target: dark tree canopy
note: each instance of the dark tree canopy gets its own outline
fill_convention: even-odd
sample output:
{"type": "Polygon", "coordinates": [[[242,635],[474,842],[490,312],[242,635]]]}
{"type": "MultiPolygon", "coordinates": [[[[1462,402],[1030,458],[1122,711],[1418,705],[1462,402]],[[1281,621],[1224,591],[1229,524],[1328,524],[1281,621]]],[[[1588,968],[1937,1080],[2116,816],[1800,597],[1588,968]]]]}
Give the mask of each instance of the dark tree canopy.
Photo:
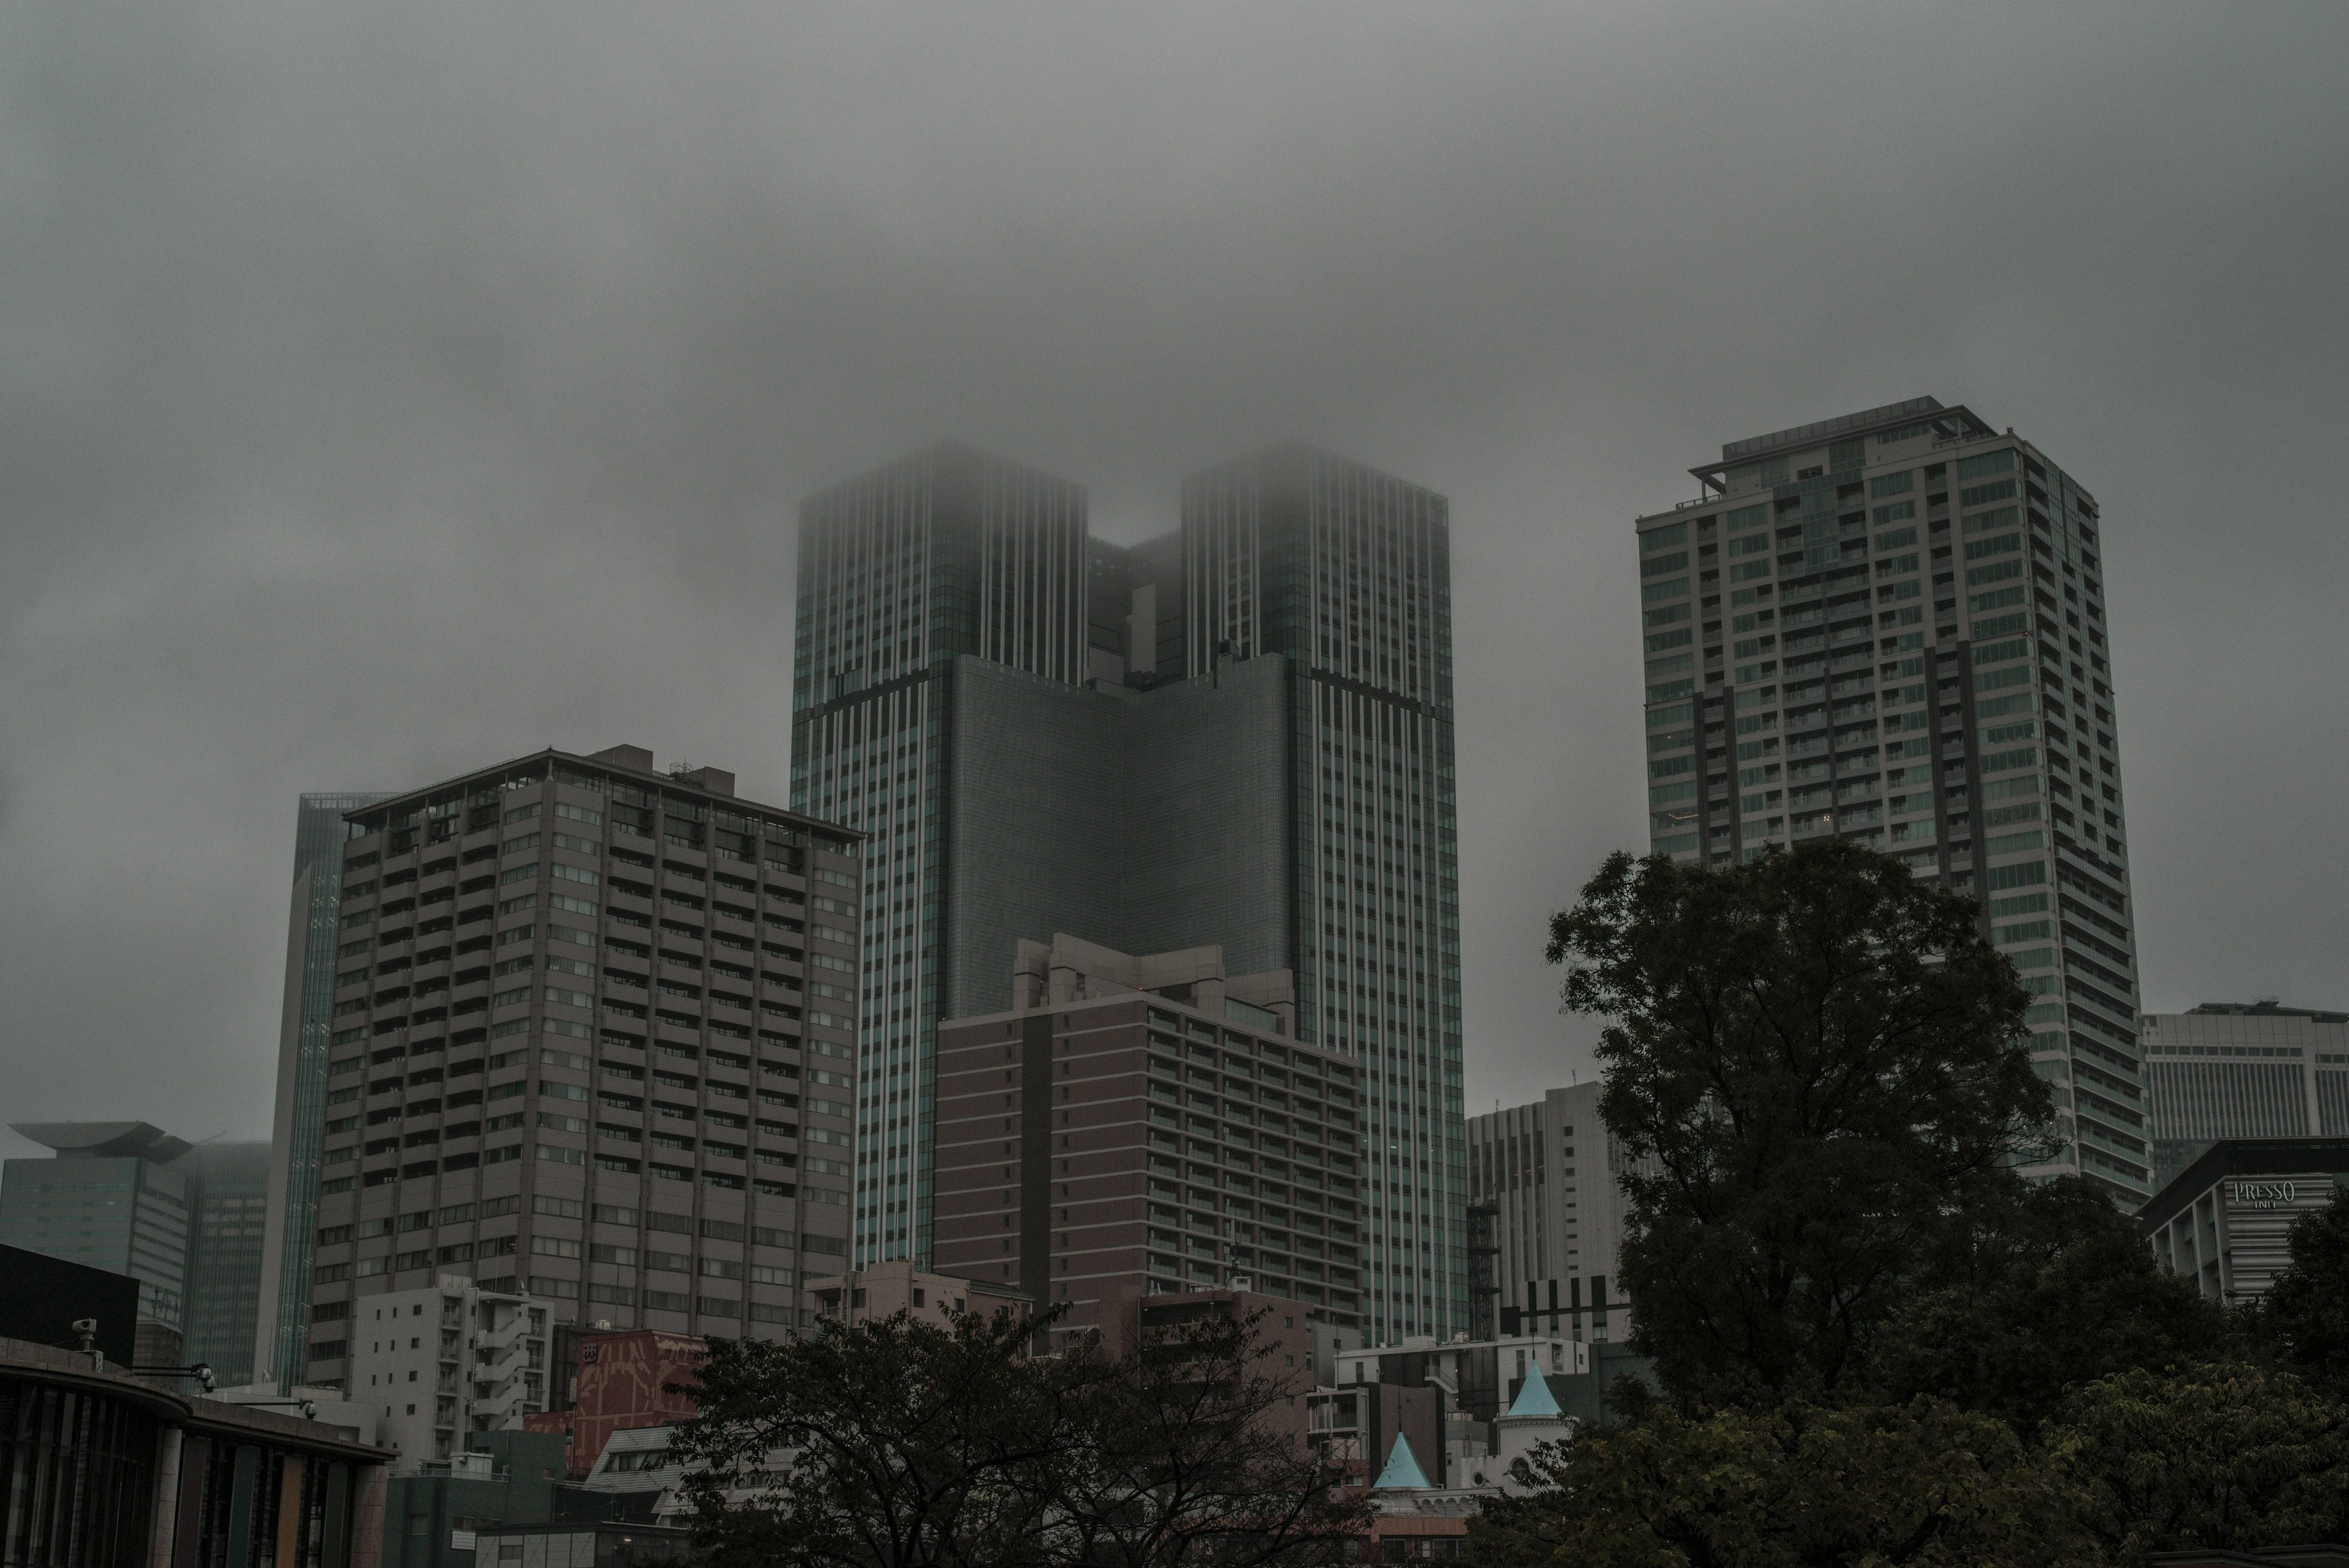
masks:
{"type": "Polygon", "coordinates": [[[2044,1443],[2050,1465],[2076,1490],[2075,1513],[2114,1563],[2137,1563],[2148,1552],[2198,1548],[2246,1551],[2261,1547],[2349,1540],[2349,1407],[2289,1374],[2225,1364],[2157,1373],[2139,1370],[2100,1380],[2075,1393],[2044,1443]]]}
{"type": "Polygon", "coordinates": [[[2048,1134],[2053,1103],[2023,1045],[2029,995],[1982,929],[1978,906],[1915,878],[1899,861],[1830,838],[1727,869],[1613,856],[1552,925],[1547,957],[1571,968],[1563,993],[1568,1009],[1611,1018],[1598,1051],[1607,1075],[1601,1114],[1633,1163],[1623,1180],[1633,1211],[1619,1268],[1635,1308],[1635,1347],[1654,1357],[1664,1385],[1682,1400],[1706,1405],[1835,1390],[1860,1368],[1874,1328],[1959,1253],[1982,1214],[2015,1202],[2014,1164],[2048,1134]]]}
{"type": "Polygon", "coordinates": [[[2120,1373],[2082,1386],[2028,1441],[1997,1417],[1932,1398],[1824,1407],[1792,1398],[1770,1408],[1728,1408],[1692,1417],[1661,1405],[1633,1422],[1540,1454],[1517,1475],[1536,1490],[1490,1505],[1471,1525],[1466,1563],[1475,1568],[1795,1568],[1866,1563],[1981,1568],[2140,1568],[2149,1552],[2204,1548],[2237,1552],[2349,1538],[2349,1407],[2294,1376],[2220,1363],[2120,1373]]]}
{"type": "Polygon", "coordinates": [[[1477,1568],[1791,1568],[1863,1563],[1917,1568],[2090,1568],[2098,1562],[2075,1518],[2075,1494],[1998,1420],[1927,1399],[1893,1407],[1819,1407],[1796,1398],[1770,1410],[1725,1409],[1696,1418],[1661,1408],[1621,1429],[1581,1438],[1526,1467],[1522,1478],[1544,1490],[1491,1509],[1471,1523],[1466,1562],[1477,1568]]]}
{"type": "Polygon", "coordinates": [[[713,1568],[930,1568],[1033,1562],[1050,1501],[1043,1481],[1063,1442],[1071,1389],[1026,1375],[1030,1324],[970,1314],[944,1327],[899,1315],[844,1328],[832,1322],[806,1341],[713,1340],[698,1375],[698,1414],[679,1426],[674,1450],[690,1468],[687,1490],[696,1507],[696,1544],[713,1568]],[[761,1469],[778,1450],[790,1460],[781,1483],[761,1469]]]}
{"type": "Polygon", "coordinates": [[[1946,1263],[1942,1286],[1898,1309],[1879,1330],[1868,1379],[1891,1398],[1932,1393],[2008,1419],[2027,1433],[2055,1414],[2069,1391],[2103,1376],[2134,1369],[2158,1370],[2208,1361],[2219,1353],[2229,1327],[2224,1311],[2200,1296],[2194,1282],[2158,1267],[2136,1220],[2117,1208],[2101,1188],[2073,1177],[2020,1189],[2003,1212],[1987,1212],[1962,1253],[1946,1263]]]}
{"type": "Polygon", "coordinates": [[[900,1315],[848,1326],[828,1323],[812,1339],[773,1343],[715,1341],[699,1373],[698,1414],[680,1426],[676,1449],[688,1463],[698,1548],[711,1568],[992,1568],[1065,1563],[1132,1568],[1211,1562],[1222,1568],[1274,1568],[1330,1561],[1357,1544],[1363,1508],[1342,1495],[1280,1416],[1298,1389],[1268,1371],[1255,1322],[1210,1316],[1151,1334],[1130,1355],[1111,1359],[1079,1341],[1059,1355],[1032,1356],[1039,1323],[965,1314],[946,1326],[900,1315]]]}
{"type": "Polygon", "coordinates": [[[2349,1194],[2338,1188],[2329,1206],[2297,1220],[2289,1235],[2291,1262],[2273,1282],[2262,1303],[2263,1328],[2293,1365],[2339,1388],[2349,1388],[2349,1194]]]}

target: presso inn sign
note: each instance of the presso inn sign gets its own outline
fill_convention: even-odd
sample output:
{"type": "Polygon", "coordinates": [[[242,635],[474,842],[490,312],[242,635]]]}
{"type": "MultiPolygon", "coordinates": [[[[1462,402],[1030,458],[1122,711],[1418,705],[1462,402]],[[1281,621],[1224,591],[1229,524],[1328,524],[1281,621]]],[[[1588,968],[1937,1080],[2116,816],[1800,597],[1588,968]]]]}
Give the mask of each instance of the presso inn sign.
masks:
{"type": "Polygon", "coordinates": [[[2288,1180],[2245,1180],[2227,1182],[2227,1199],[2230,1205],[2264,1209],[2273,1209],[2292,1203],[2296,1197],[2296,1184],[2288,1180]]]}

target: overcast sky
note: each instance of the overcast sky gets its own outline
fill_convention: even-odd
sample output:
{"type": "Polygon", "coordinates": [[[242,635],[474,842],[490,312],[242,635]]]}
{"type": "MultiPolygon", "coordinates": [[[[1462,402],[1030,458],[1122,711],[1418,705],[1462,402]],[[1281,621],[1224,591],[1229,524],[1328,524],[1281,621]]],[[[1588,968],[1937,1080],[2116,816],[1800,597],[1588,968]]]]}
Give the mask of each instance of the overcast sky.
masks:
{"type": "Polygon", "coordinates": [[[988,5],[295,5],[284,0],[19,0],[0,14],[0,1119],[143,1116],[187,1136],[267,1134],[297,793],[411,786],[552,743],[584,752],[623,742],[736,770],[746,795],[785,798],[794,504],[807,490],[937,436],[959,436],[1086,483],[1098,532],[1127,540],[1172,526],[1183,473],[1280,437],[1313,439],[1448,494],[1453,520],[1470,1106],[1588,1073],[1588,1025],[1557,1016],[1544,925],[1612,846],[1645,845],[1631,519],[1684,498],[1723,441],[1927,393],[2036,441],[2100,498],[2147,1006],[2261,995],[2349,1007],[2344,625],[2349,11],[2339,5],[1911,6],[988,5]]]}

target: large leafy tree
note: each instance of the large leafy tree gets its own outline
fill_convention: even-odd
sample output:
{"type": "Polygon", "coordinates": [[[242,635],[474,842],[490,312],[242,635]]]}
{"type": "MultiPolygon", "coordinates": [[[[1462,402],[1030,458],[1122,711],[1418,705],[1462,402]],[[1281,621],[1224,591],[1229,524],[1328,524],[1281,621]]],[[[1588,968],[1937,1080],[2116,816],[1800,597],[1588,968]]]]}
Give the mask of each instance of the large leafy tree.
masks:
{"type": "Polygon", "coordinates": [[[2349,1387],[2349,1193],[2338,1189],[2329,1205],[2298,1219],[2289,1234],[2290,1263],[2276,1278],[2261,1305],[2261,1328],[2294,1365],[2337,1387],[2349,1387]]]}
{"type": "Polygon", "coordinates": [[[2053,1105],[2023,1045],[2029,995],[1987,940],[1976,904],[1916,879],[1900,862],[1832,838],[1721,870],[1614,855],[1552,924],[1548,957],[1570,967],[1563,995],[1568,1009],[1609,1018],[1598,1051],[1608,1077],[1601,1115],[1632,1162],[1623,1179],[1632,1210],[1619,1267],[1634,1308],[1635,1347],[1653,1357],[1665,1386],[1686,1403],[1711,1405],[1835,1391],[1859,1370],[1877,1325],[1960,1255],[1982,1217],[2014,1202],[2013,1162],[2047,1133],[2053,1105]]]}
{"type": "Polygon", "coordinates": [[[2117,1372],[2187,1366],[2218,1355],[2229,1327],[2223,1310],[2200,1297],[2192,1282],[2158,1268],[2137,1225],[2097,1187],[2070,1177],[2019,1189],[2002,1211],[1989,1212],[1945,1270],[1946,1284],[1896,1310],[1878,1333],[1868,1379],[1893,1398],[1928,1392],[2005,1417],[2027,1434],[2055,1413],[2069,1390],[2117,1372]]]}
{"type": "Polygon", "coordinates": [[[966,1314],[945,1325],[899,1315],[847,1326],[829,1323],[809,1340],[771,1343],[715,1341],[699,1374],[698,1415],[681,1425],[676,1449],[687,1461],[698,1548],[714,1568],[1000,1568],[1078,1563],[1138,1568],[1208,1561],[1233,1568],[1272,1568],[1331,1559],[1357,1543],[1363,1521],[1361,1502],[1343,1497],[1291,1428],[1293,1386],[1268,1373],[1254,1321],[1207,1317],[1145,1335],[1131,1353],[1112,1359],[1078,1339],[1059,1355],[1032,1355],[1040,1324],[966,1314]]]}
{"type": "Polygon", "coordinates": [[[1079,1353],[1066,1375],[1080,1386],[1063,1451],[1053,1466],[1057,1560],[1102,1568],[1145,1568],[1210,1561],[1220,1568],[1254,1568],[1350,1559],[1366,1521],[1366,1503],[1343,1493],[1304,1440],[1300,1386],[1294,1376],[1271,1372],[1257,1331],[1257,1319],[1204,1313],[1154,1334],[1123,1360],[1108,1364],[1079,1353]]]}
{"type": "Polygon", "coordinates": [[[2218,1365],[2171,1372],[2133,1371],[2094,1382],[2075,1395],[2043,1444],[2050,1467],[2077,1490],[2076,1515],[2112,1561],[2134,1564],[2148,1552],[2196,1548],[2234,1550],[2349,1539],[2349,1407],[2294,1376],[2241,1365],[2218,1365]]]}
{"type": "Polygon", "coordinates": [[[1733,1407],[1694,1417],[1663,1407],[1624,1428],[1581,1438],[1522,1468],[1519,1480],[1543,1490],[1494,1508],[1471,1523],[1466,1561],[1485,1568],[1808,1568],[1849,1564],[1957,1568],[2085,1568],[2097,1561],[2075,1519],[2077,1497],[1998,1420],[1926,1398],[1900,1406],[1823,1407],[1795,1398],[1768,1410],[1733,1407]]]}
{"type": "Polygon", "coordinates": [[[1028,1354],[1033,1326],[1008,1315],[963,1314],[946,1326],[898,1315],[847,1326],[828,1321],[814,1337],[795,1341],[713,1340],[698,1376],[696,1416],[679,1424],[673,1449],[688,1467],[685,1490],[696,1511],[696,1544],[713,1568],[957,1568],[1045,1563],[1052,1465],[1065,1445],[1072,1379],[1034,1376],[1028,1354]],[[767,1468],[776,1456],[785,1460],[780,1477],[767,1468]]]}

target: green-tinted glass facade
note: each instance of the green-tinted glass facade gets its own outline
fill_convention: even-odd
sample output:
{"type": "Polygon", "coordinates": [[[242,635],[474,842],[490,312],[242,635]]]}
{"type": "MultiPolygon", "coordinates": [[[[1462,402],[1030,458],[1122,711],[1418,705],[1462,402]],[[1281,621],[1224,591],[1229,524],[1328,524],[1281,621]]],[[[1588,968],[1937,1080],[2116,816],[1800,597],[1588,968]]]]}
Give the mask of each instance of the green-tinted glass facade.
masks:
{"type": "Polygon", "coordinates": [[[965,449],[939,445],[811,496],[801,510],[794,648],[792,806],[867,833],[864,990],[811,976],[808,1005],[861,1025],[861,1065],[830,1088],[858,1107],[856,1230],[858,1262],[929,1256],[935,1033],[954,936],[947,913],[954,659],[969,655],[1060,684],[1076,685],[1085,671],[1087,571],[1084,492],[1072,483],[965,449]]]}
{"type": "Polygon", "coordinates": [[[140,1314],[177,1328],[183,1326],[189,1241],[189,1183],[178,1170],[135,1156],[92,1158],[69,1154],[57,1158],[12,1158],[0,1167],[0,1242],[139,1279],[140,1314]]]}
{"type": "Polygon", "coordinates": [[[182,1350],[187,1359],[212,1366],[219,1386],[236,1387],[254,1377],[255,1327],[264,1263],[272,1145],[254,1141],[207,1143],[181,1157],[172,1167],[187,1179],[189,1239],[182,1350]]]}
{"type": "Polygon", "coordinates": [[[1450,1334],[1468,1327],[1456,809],[1447,502],[1437,493],[1322,452],[1285,447],[1197,475],[1185,484],[1184,529],[1191,674],[1206,673],[1217,660],[1278,652],[1290,662],[1292,843],[1289,897],[1300,1037],[1359,1057],[1365,1088],[1364,1311],[1372,1342],[1450,1334]]]}
{"type": "Polygon", "coordinates": [[[267,1213],[248,1356],[254,1376],[290,1387],[305,1376],[320,1157],[322,1152],[340,904],[341,846],[347,835],[343,814],[389,797],[378,793],[304,794],[298,801],[288,952],[267,1213]]]}

